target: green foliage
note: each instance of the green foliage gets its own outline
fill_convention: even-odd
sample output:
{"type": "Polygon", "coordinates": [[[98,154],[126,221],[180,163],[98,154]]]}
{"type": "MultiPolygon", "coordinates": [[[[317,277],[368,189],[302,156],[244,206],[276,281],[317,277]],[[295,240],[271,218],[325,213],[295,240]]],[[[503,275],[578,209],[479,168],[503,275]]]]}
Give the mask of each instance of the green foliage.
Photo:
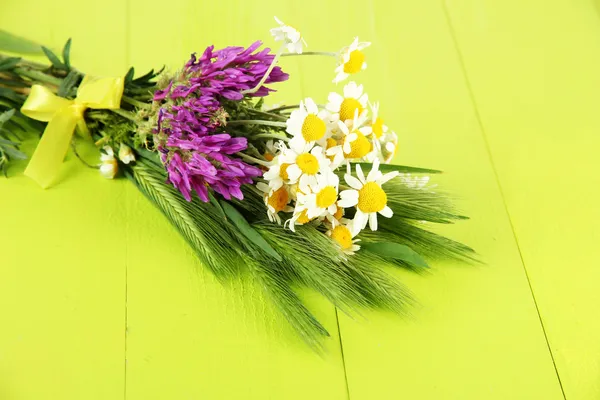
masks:
{"type": "Polygon", "coordinates": [[[66,65],[48,48],[42,45],[42,49],[44,53],[51,63],[54,68],[58,70],[65,69],[66,69],[66,65]]]}
{"type": "Polygon", "coordinates": [[[231,226],[220,219],[214,218],[215,211],[212,205],[203,203],[197,199],[188,203],[175,188],[165,183],[166,177],[164,173],[153,167],[143,160],[138,160],[135,166],[125,167],[125,174],[163,213],[178,230],[186,240],[204,265],[208,267],[220,279],[232,276],[242,263],[238,243],[232,233],[231,226]]]}
{"type": "Polygon", "coordinates": [[[222,200],[220,202],[222,209],[226,215],[239,230],[240,233],[242,234],[255,245],[274,258],[278,261],[282,260],[281,256],[275,251],[255,229],[251,227],[242,214],[233,206],[226,201],[222,200]]]}
{"type": "Polygon", "coordinates": [[[377,254],[383,258],[388,259],[400,260],[416,267],[425,268],[429,267],[426,261],[417,253],[409,247],[402,244],[391,242],[371,242],[362,246],[362,249],[377,254]]]}
{"type": "Polygon", "coordinates": [[[0,114],[0,169],[5,176],[7,176],[7,168],[11,160],[16,159],[25,159],[28,157],[19,150],[20,143],[9,138],[10,131],[5,128],[7,124],[15,114],[15,110],[9,110],[0,114]]]}
{"type": "Polygon", "coordinates": [[[9,57],[2,60],[0,62],[0,72],[7,71],[8,71],[12,69],[21,61],[21,57],[9,57]]]}
{"type": "Polygon", "coordinates": [[[72,40],[73,39],[69,38],[63,48],[63,53],[62,51],[63,57],[63,61],[65,66],[67,70],[71,70],[70,56],[70,52],[72,40]]]}
{"type": "Polygon", "coordinates": [[[20,54],[24,54],[37,55],[43,53],[40,45],[34,42],[29,40],[9,33],[3,30],[0,30],[0,51],[20,54]]]}
{"type": "Polygon", "coordinates": [[[147,73],[137,78],[134,78],[135,70],[132,66],[125,75],[124,94],[127,96],[135,97],[143,101],[151,98],[153,93],[156,89],[157,84],[156,80],[159,75],[163,73],[164,67],[157,71],[153,69],[147,73]]]}

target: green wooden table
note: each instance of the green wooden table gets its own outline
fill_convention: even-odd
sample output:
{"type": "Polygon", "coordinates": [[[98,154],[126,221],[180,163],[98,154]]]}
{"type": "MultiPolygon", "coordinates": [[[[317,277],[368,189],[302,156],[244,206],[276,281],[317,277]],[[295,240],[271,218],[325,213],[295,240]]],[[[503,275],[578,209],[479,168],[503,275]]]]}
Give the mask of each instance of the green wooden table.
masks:
{"type": "MultiPolygon", "coordinates": [[[[303,32],[311,50],[336,50],[356,36],[374,42],[367,52],[369,69],[357,77],[373,100],[381,100],[383,117],[400,135],[399,163],[445,170],[436,182],[456,195],[458,204],[472,220],[438,230],[477,249],[487,264],[476,267],[439,262],[426,276],[397,270],[393,273],[414,291],[419,303],[406,318],[374,311],[349,318],[312,292],[302,295],[332,335],[325,355],[316,355],[302,344],[253,283],[245,280],[221,286],[201,265],[165,219],[126,180],[108,181],[70,155],[62,168],[60,185],[44,191],[22,175],[22,168],[13,168],[10,179],[0,179],[1,243],[0,282],[0,399],[348,399],[551,399],[586,400],[600,398],[600,325],[598,318],[600,265],[600,160],[600,3],[596,0],[562,0],[328,1],[277,2],[271,1],[200,2],[192,0],[106,0],[101,2],[10,0],[0,5],[0,27],[57,48],[73,36],[72,59],[81,70],[98,75],[123,75],[131,64],[140,72],[164,64],[177,69],[193,51],[200,52],[208,45],[247,45],[260,37],[273,46],[268,32],[275,14],[303,32]]],[[[292,78],[270,101],[296,102],[306,95],[323,102],[331,89],[334,63],[328,58],[291,56],[281,62],[292,78]]]]}

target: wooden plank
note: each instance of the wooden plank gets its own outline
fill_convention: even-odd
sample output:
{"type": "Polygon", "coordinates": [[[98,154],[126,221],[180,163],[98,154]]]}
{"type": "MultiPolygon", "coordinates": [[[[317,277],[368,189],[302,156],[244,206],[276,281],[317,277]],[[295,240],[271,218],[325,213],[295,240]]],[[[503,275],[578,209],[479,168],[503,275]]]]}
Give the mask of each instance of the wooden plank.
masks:
{"type": "MultiPolygon", "coordinates": [[[[327,354],[321,357],[312,352],[294,336],[286,322],[263,296],[260,289],[246,278],[223,287],[197,261],[187,246],[162,216],[140,195],[133,189],[129,192],[128,269],[127,399],[201,398],[222,399],[244,398],[277,399],[303,399],[307,398],[346,399],[346,389],[334,308],[317,295],[306,293],[307,303],[333,336],[326,342],[327,354]]],[[[225,9],[223,4],[189,1],[171,2],[167,16],[157,25],[155,10],[164,7],[164,2],[133,0],[131,4],[130,37],[130,61],[142,71],[166,63],[172,69],[180,68],[193,51],[200,53],[213,42],[217,48],[229,45],[249,45],[254,39],[263,38],[267,44],[274,44],[267,30],[275,24],[271,16],[263,11],[271,2],[259,7],[249,2],[237,2],[235,6],[225,9]]],[[[282,92],[271,98],[271,102],[298,97],[300,89],[299,79],[279,86],[282,92]]],[[[287,6],[278,3],[282,18],[292,18],[287,6]]],[[[293,72],[298,68],[285,59],[283,67],[293,72]]]]}
{"type": "Polygon", "coordinates": [[[600,77],[597,72],[600,67],[600,7],[598,1],[474,1],[452,0],[447,2],[456,35],[485,129],[485,133],[535,296],[566,396],[570,400],[600,398],[600,342],[600,322],[597,317],[600,299],[597,283],[600,278],[600,254],[597,249],[600,236],[600,193],[598,189],[600,165],[597,154],[600,147],[600,121],[598,117],[600,77]]]}
{"type": "MultiPolygon", "coordinates": [[[[478,267],[450,264],[436,264],[431,274],[420,276],[403,271],[394,272],[413,291],[420,304],[409,319],[382,313],[365,313],[365,318],[339,317],[350,396],[352,400],[402,398],[415,399],[561,399],[562,395],[501,197],[442,7],[438,2],[372,2],[368,4],[349,2],[323,2],[306,0],[295,9],[294,18],[305,23],[311,20],[306,37],[313,50],[337,49],[351,40],[354,35],[374,43],[367,51],[369,69],[355,78],[364,85],[372,101],[381,100],[381,113],[387,124],[399,132],[401,147],[397,161],[408,164],[441,169],[447,172],[436,181],[459,198],[459,204],[472,220],[438,230],[475,247],[487,264],[478,267]]],[[[326,97],[327,83],[332,77],[332,66],[306,58],[305,90],[322,101],[326,97]]]]}
{"type": "MultiPolygon", "coordinates": [[[[95,170],[87,168],[70,154],[62,167],[59,186],[44,190],[22,175],[23,162],[10,170],[8,179],[0,178],[0,208],[2,212],[0,280],[0,303],[2,327],[0,331],[0,399],[120,399],[124,393],[125,261],[126,250],[122,245],[127,218],[126,209],[122,203],[126,182],[107,181],[95,170]]],[[[73,36],[73,61],[78,67],[96,65],[98,72],[111,73],[113,67],[124,68],[124,41],[117,40],[125,25],[124,20],[112,16],[119,1],[103,1],[102,7],[91,5],[84,10],[77,1],[40,2],[30,0],[3,4],[0,22],[2,28],[43,43],[60,51],[69,34],[73,36]],[[100,38],[90,41],[92,33],[104,30],[109,17],[114,40],[100,44],[100,38]],[[117,54],[108,64],[98,49],[108,47],[117,54]],[[94,18],[90,18],[90,6],[94,12],[94,18]]]]}

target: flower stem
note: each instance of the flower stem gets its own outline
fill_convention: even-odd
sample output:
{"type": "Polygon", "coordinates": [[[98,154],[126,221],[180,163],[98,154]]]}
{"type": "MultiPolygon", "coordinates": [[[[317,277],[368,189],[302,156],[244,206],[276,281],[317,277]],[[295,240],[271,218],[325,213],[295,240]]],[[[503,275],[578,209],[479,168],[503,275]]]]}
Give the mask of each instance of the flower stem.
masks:
{"type": "Polygon", "coordinates": [[[275,113],[249,108],[248,110],[251,112],[269,117],[275,118],[280,120],[282,121],[286,121],[287,119],[287,117],[275,113]]]}
{"type": "Polygon", "coordinates": [[[272,113],[282,111],[290,109],[299,108],[299,104],[295,104],[293,105],[289,105],[276,108],[268,110],[272,113]]]}
{"type": "Polygon", "coordinates": [[[142,102],[130,97],[126,96],[122,96],[122,101],[138,108],[149,109],[151,108],[151,105],[147,103],[142,102]]]}
{"type": "Polygon", "coordinates": [[[298,56],[311,55],[324,56],[328,56],[337,58],[339,54],[332,52],[326,52],[312,51],[308,51],[310,52],[305,52],[298,54],[293,52],[281,54],[281,56],[298,56]]]}
{"type": "Polygon", "coordinates": [[[122,109],[110,109],[110,111],[123,117],[130,120],[131,121],[136,122],[136,120],[135,115],[128,111],[126,111],[122,109]]]}
{"type": "Polygon", "coordinates": [[[58,86],[62,83],[62,79],[49,75],[39,71],[27,68],[16,68],[12,71],[19,75],[24,76],[33,80],[53,85],[58,86]]]}
{"type": "Polygon", "coordinates": [[[258,91],[268,78],[270,74],[275,66],[279,58],[282,54],[286,46],[285,41],[284,43],[279,50],[273,59],[272,63],[271,64],[260,81],[259,82],[254,88],[247,90],[242,91],[241,94],[252,94],[258,91]]]}
{"type": "Polygon", "coordinates": [[[274,134],[262,133],[264,134],[258,134],[251,137],[253,139],[265,138],[269,138],[281,140],[285,142],[289,142],[290,139],[287,137],[274,134]]]}
{"type": "Polygon", "coordinates": [[[269,167],[270,165],[270,163],[266,161],[256,158],[240,152],[239,151],[236,155],[244,159],[244,160],[264,166],[269,167]]]}
{"type": "MultiPolygon", "coordinates": [[[[270,113],[272,113],[284,111],[286,110],[299,108],[301,106],[298,104],[294,104],[296,105],[292,105],[284,106],[280,107],[269,110],[270,113]]],[[[317,107],[321,109],[325,109],[326,108],[325,105],[319,104],[317,104],[317,107]]]]}
{"type": "Polygon", "coordinates": [[[285,128],[287,123],[274,121],[260,120],[232,120],[234,121],[229,121],[228,120],[227,125],[263,125],[268,126],[281,127],[285,128]]]}

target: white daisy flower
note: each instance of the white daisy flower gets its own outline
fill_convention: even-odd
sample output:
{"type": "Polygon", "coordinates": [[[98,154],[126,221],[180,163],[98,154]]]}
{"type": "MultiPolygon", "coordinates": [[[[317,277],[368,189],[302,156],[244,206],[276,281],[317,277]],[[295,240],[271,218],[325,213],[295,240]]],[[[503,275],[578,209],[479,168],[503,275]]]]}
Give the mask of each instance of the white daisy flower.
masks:
{"type": "Polygon", "coordinates": [[[320,172],[322,173],[330,169],[331,162],[325,155],[322,147],[309,143],[302,145],[295,144],[290,143],[290,148],[286,149],[281,156],[281,162],[289,165],[286,169],[287,175],[291,183],[298,182],[300,190],[305,193],[309,192],[307,187],[317,184],[316,176],[320,172]]]}
{"type": "Polygon", "coordinates": [[[387,205],[387,196],[381,185],[398,175],[397,171],[390,172],[384,175],[378,170],[380,161],[376,159],[373,163],[371,170],[366,179],[359,164],[356,165],[356,174],[358,179],[348,174],[345,175],[345,181],[352,189],[341,191],[340,196],[341,200],[337,203],[340,207],[349,207],[356,206],[357,210],[353,221],[354,221],[356,228],[365,229],[367,222],[373,231],[377,230],[377,213],[387,218],[392,218],[393,212],[387,205]]]}
{"type": "Polygon", "coordinates": [[[328,101],[326,108],[332,113],[332,117],[343,122],[353,119],[356,111],[358,110],[359,115],[366,111],[368,96],[365,92],[363,95],[363,85],[358,85],[354,82],[349,82],[343,89],[343,96],[335,92],[331,92],[328,97],[328,101]]]}
{"type": "Polygon", "coordinates": [[[298,203],[296,203],[296,208],[294,209],[294,213],[291,219],[287,220],[284,224],[284,227],[288,227],[291,231],[295,232],[295,225],[303,225],[309,222],[314,219],[308,217],[308,210],[306,206],[298,203]]]}
{"type": "Polygon", "coordinates": [[[287,188],[283,186],[276,190],[272,190],[268,185],[262,182],[257,183],[257,188],[264,193],[264,200],[267,207],[267,214],[271,222],[275,222],[281,225],[281,218],[278,213],[281,212],[292,212],[293,208],[287,204],[291,201],[287,188]]]}
{"type": "Polygon", "coordinates": [[[327,217],[333,223],[337,222],[333,216],[338,210],[338,208],[336,204],[338,199],[339,177],[332,171],[328,171],[317,176],[317,184],[310,187],[311,192],[303,196],[302,202],[306,205],[308,211],[306,216],[311,219],[318,217],[327,217]]]}
{"type": "Polygon", "coordinates": [[[303,49],[303,45],[307,46],[299,31],[292,27],[284,23],[276,17],[274,17],[275,21],[279,24],[279,27],[274,28],[270,30],[271,35],[273,36],[276,41],[283,41],[286,45],[288,51],[296,53],[301,54],[303,49]]]}
{"type": "Polygon", "coordinates": [[[344,253],[352,255],[361,248],[356,243],[361,239],[354,239],[360,231],[353,222],[346,219],[342,219],[340,224],[334,226],[325,233],[336,242],[344,253]]]}
{"type": "Polygon", "coordinates": [[[340,52],[341,63],[335,70],[336,74],[337,74],[333,81],[335,83],[341,82],[350,76],[350,74],[354,74],[362,70],[366,69],[367,65],[365,61],[365,56],[362,50],[370,45],[370,42],[359,42],[357,36],[350,46],[343,48],[340,52]]]}
{"type": "Polygon", "coordinates": [[[104,153],[102,153],[100,159],[101,161],[100,172],[102,176],[108,179],[113,179],[116,175],[118,171],[118,165],[117,161],[114,156],[114,150],[109,146],[103,147],[104,153]]]}
{"type": "Polygon", "coordinates": [[[343,136],[342,143],[327,150],[327,155],[334,157],[333,165],[338,166],[345,160],[358,159],[363,159],[373,152],[373,145],[368,137],[371,133],[370,129],[363,125],[366,116],[363,113],[360,117],[357,110],[352,122],[346,121],[346,124],[338,120],[338,127],[343,136]]]}
{"type": "Polygon", "coordinates": [[[267,171],[263,173],[263,178],[268,181],[268,186],[273,190],[277,190],[285,184],[289,184],[291,183],[286,169],[291,165],[283,162],[283,158],[279,155],[272,161],[271,165],[267,171]]]}
{"type": "MultiPolygon", "coordinates": [[[[266,160],[270,162],[274,160],[277,155],[281,152],[281,141],[277,143],[272,140],[268,140],[265,145],[265,151],[263,155],[263,156],[266,160]]],[[[285,147],[285,144],[283,144],[283,147],[285,147]]]]}
{"type": "Polygon", "coordinates": [[[286,131],[294,137],[291,140],[293,144],[302,145],[315,142],[321,146],[324,146],[330,134],[327,121],[331,118],[328,110],[319,110],[315,102],[311,98],[307,98],[300,102],[300,107],[292,112],[286,123],[287,126],[286,131]]]}
{"type": "Polygon", "coordinates": [[[372,115],[370,119],[369,126],[374,136],[378,139],[382,139],[383,135],[388,132],[388,127],[384,123],[383,119],[379,115],[379,103],[375,103],[371,105],[371,109],[372,115]]]}
{"type": "Polygon", "coordinates": [[[120,161],[124,163],[124,164],[128,164],[131,162],[135,161],[135,157],[133,152],[131,148],[125,144],[121,142],[118,155],[120,161]]]}
{"type": "Polygon", "coordinates": [[[381,145],[381,151],[384,158],[384,163],[390,163],[396,154],[398,147],[398,138],[396,132],[391,131],[384,134],[380,140],[381,145]]]}

